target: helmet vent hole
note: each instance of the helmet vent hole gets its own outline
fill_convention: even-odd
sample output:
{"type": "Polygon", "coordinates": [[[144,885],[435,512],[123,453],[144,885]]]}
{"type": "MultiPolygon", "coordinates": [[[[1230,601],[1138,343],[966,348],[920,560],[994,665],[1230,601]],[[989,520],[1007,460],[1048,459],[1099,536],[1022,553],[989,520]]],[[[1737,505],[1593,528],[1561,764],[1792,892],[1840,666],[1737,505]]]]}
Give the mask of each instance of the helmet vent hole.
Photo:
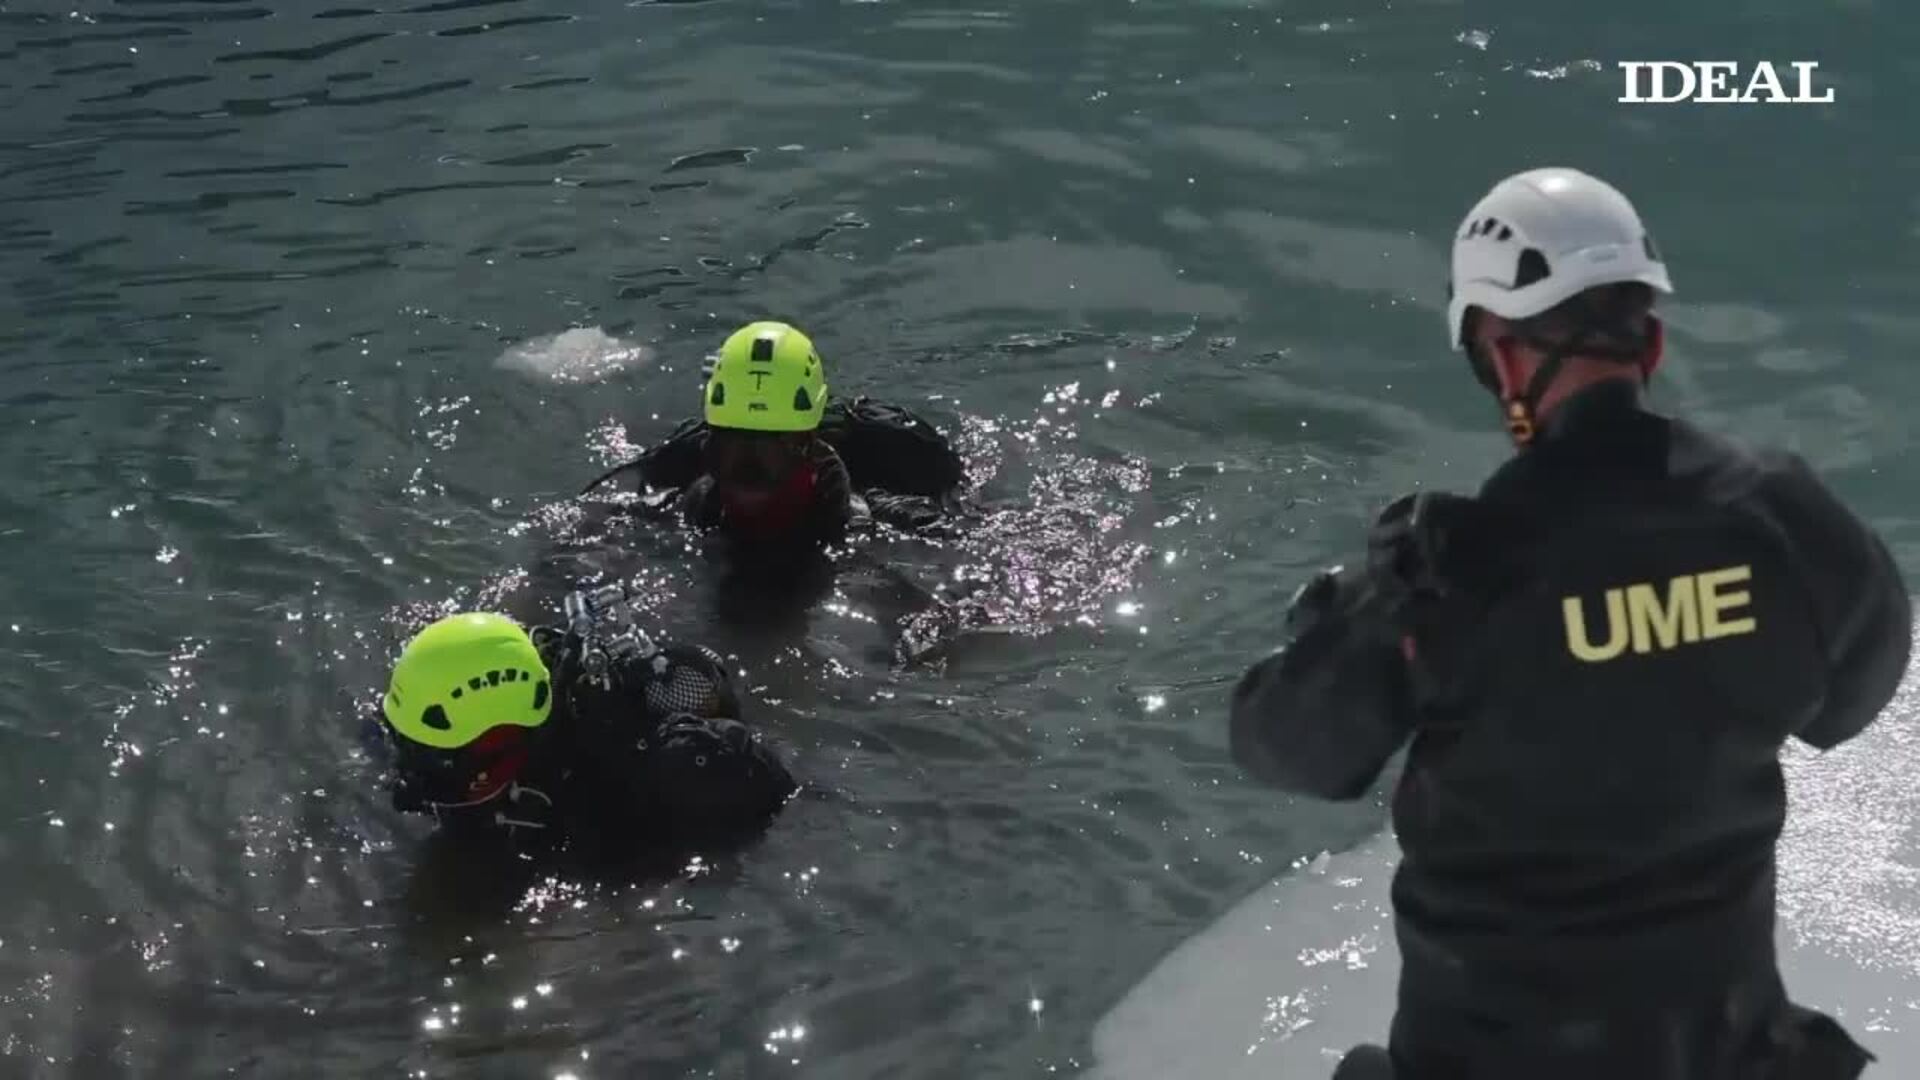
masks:
{"type": "Polygon", "coordinates": [[[812,399],[806,388],[796,388],[794,399],[794,407],[796,411],[807,412],[812,411],[812,399]]]}
{"type": "Polygon", "coordinates": [[[474,676],[469,679],[467,684],[469,689],[476,691],[480,690],[486,685],[484,679],[479,676],[474,676]]]}
{"type": "Polygon", "coordinates": [[[490,670],[486,676],[488,686],[498,686],[501,680],[501,672],[498,670],[490,670]]]}
{"type": "Polygon", "coordinates": [[[507,669],[502,674],[503,681],[510,682],[518,681],[519,673],[517,669],[507,669]]]}
{"type": "Polygon", "coordinates": [[[1504,242],[1510,240],[1513,234],[1510,226],[1502,225],[1500,228],[1497,239],[1504,242]]]}
{"type": "Polygon", "coordinates": [[[750,360],[754,363],[773,363],[775,342],[771,336],[763,336],[754,341],[751,348],[750,360]]]}
{"type": "Polygon", "coordinates": [[[1527,248],[1521,254],[1518,260],[1513,288],[1517,289],[1526,287],[1549,277],[1552,272],[1544,255],[1536,248],[1527,248]]]}
{"type": "Polygon", "coordinates": [[[549,697],[549,683],[545,680],[540,680],[536,686],[533,699],[533,707],[536,711],[545,708],[549,697]]]}
{"type": "Polygon", "coordinates": [[[1642,242],[1645,255],[1649,261],[1657,263],[1663,261],[1654,243],[1650,234],[1643,234],[1642,242]]]}
{"type": "Polygon", "coordinates": [[[443,707],[436,704],[426,707],[421,716],[420,721],[423,726],[434,730],[443,731],[451,730],[452,724],[443,707]]]}
{"type": "Polygon", "coordinates": [[[450,697],[457,700],[462,697],[463,693],[462,689],[460,687],[456,687],[451,690],[450,697]]]}
{"type": "Polygon", "coordinates": [[[723,406],[726,400],[725,389],[725,383],[715,382],[710,395],[710,404],[716,407],[723,406]]]}

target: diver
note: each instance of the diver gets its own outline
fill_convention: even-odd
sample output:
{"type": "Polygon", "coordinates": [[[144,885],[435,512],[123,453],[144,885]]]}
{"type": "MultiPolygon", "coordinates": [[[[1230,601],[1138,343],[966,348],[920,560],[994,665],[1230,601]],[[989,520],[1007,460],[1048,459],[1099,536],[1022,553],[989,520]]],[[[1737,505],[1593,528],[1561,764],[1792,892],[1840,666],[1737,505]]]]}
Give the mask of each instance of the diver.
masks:
{"type": "Polygon", "coordinates": [[[764,321],[742,327],[725,340],[713,362],[704,392],[704,418],[683,423],[662,444],[596,478],[587,491],[622,473],[635,472],[647,490],[671,493],[686,525],[762,552],[837,544],[852,532],[877,522],[907,531],[926,531],[952,516],[965,480],[964,463],[946,438],[928,422],[903,407],[858,398],[846,403],[829,402],[824,365],[810,337],[787,323],[764,321]]]}
{"type": "Polygon", "coordinates": [[[798,786],[777,753],[741,721],[740,700],[719,655],[701,647],[656,643],[632,624],[622,585],[569,594],[564,625],[527,630],[505,615],[461,613],[435,621],[406,643],[382,702],[383,726],[395,753],[388,788],[396,810],[430,815],[451,835],[501,838],[514,851],[531,854],[563,848],[594,853],[657,851],[744,839],[769,824],[798,786]]]}
{"type": "Polygon", "coordinates": [[[1653,302],[1673,290],[1667,268],[1633,204],[1613,186],[1575,169],[1542,168],[1504,178],[1469,212],[1453,240],[1447,335],[1482,386],[1499,399],[1516,453],[1471,497],[1428,492],[1395,500],[1371,528],[1364,562],[1319,572],[1293,595],[1284,646],[1247,670],[1231,696],[1233,757],[1250,775],[1288,791],[1339,801],[1365,796],[1397,750],[1409,747],[1391,807],[1403,854],[1392,891],[1402,968],[1388,1045],[1355,1048],[1334,1074],[1344,1080],[1552,1077],[1556,1080],[1848,1080],[1876,1059],[1830,1017],[1790,1002],[1775,956],[1775,847],[1788,809],[1778,754],[1789,737],[1824,751],[1857,736],[1890,700],[1910,658],[1910,595],[1884,543],[1789,452],[1750,450],[1649,408],[1644,389],[1662,359],[1663,328],[1653,302]]]}

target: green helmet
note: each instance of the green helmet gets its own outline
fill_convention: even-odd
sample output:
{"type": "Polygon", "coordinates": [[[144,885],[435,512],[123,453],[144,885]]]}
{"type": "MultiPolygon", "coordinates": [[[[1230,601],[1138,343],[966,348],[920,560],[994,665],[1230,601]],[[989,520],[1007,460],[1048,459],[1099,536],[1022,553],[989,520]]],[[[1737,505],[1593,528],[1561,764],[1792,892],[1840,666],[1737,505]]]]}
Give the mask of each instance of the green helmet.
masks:
{"type": "Polygon", "coordinates": [[[383,705],[384,715],[398,736],[441,751],[462,748],[498,726],[509,725],[535,729],[547,721],[552,707],[550,676],[543,658],[526,631],[508,617],[490,613],[465,613],[443,618],[424,629],[406,645],[393,670],[383,705]]]}
{"type": "Polygon", "coordinates": [[[765,321],[748,324],[731,335],[721,347],[705,391],[705,420],[711,427],[766,432],[805,432],[817,429],[824,413],[827,393],[823,364],[809,337],[786,323],[765,321]]]}

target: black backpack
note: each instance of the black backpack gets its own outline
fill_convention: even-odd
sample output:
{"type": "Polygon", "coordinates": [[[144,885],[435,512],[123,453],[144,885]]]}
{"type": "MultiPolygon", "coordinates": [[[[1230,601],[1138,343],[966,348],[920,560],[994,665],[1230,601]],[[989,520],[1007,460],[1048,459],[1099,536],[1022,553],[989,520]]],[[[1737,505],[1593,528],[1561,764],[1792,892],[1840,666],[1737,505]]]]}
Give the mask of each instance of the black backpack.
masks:
{"type": "Polygon", "coordinates": [[[932,424],[904,406],[883,403],[861,396],[846,403],[829,405],[819,433],[836,451],[846,464],[856,492],[878,489],[892,494],[942,499],[957,495],[965,482],[965,463],[948,439],[932,424]]]}
{"type": "MultiPolygon", "coordinates": [[[[929,422],[906,407],[879,402],[863,396],[845,402],[833,401],[826,407],[818,433],[840,455],[847,468],[856,493],[877,489],[898,495],[922,496],[938,500],[957,496],[966,479],[964,461],[944,435],[929,422]]],[[[680,490],[692,484],[702,472],[702,446],[708,427],[701,419],[689,419],[678,426],[664,441],[633,460],[610,469],[585,487],[586,492],[623,473],[636,472],[641,485],[658,490],[680,490]]]]}

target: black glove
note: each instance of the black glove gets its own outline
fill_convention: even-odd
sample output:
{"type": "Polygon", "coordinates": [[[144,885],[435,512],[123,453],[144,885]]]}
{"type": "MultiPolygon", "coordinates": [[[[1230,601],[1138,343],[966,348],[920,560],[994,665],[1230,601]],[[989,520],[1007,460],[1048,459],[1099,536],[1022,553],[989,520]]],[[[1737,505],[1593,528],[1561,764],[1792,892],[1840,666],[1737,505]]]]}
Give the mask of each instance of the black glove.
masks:
{"type": "Polygon", "coordinates": [[[1397,617],[1406,617],[1411,606],[1455,599],[1478,579],[1476,569],[1489,553],[1482,545],[1492,539],[1484,535],[1485,515],[1476,499],[1445,493],[1430,492],[1406,495],[1392,502],[1379,516],[1367,537],[1368,578],[1389,602],[1397,617]]]}
{"type": "Polygon", "coordinates": [[[641,784],[648,797],[674,819],[676,829],[686,834],[714,828],[725,831],[757,819],[764,809],[777,805],[793,788],[792,782],[778,758],[757,742],[752,730],[740,721],[676,715],[665,720],[643,762],[641,784]]]}
{"type": "Polygon", "coordinates": [[[1497,583],[1493,576],[1515,538],[1495,527],[1495,516],[1475,499],[1444,493],[1421,493],[1398,498],[1383,511],[1368,534],[1367,577],[1375,612],[1392,630],[1429,723],[1446,714],[1477,638],[1476,627],[1497,583]]]}
{"type": "Polygon", "coordinates": [[[1481,576],[1478,568],[1488,564],[1483,513],[1476,500],[1442,493],[1424,493],[1398,498],[1383,511],[1368,533],[1365,567],[1353,572],[1339,565],[1320,571],[1296,592],[1286,613],[1288,637],[1299,641],[1321,622],[1335,616],[1345,631],[1402,645],[1405,639],[1440,625],[1449,625],[1475,601],[1481,576]]]}
{"type": "Polygon", "coordinates": [[[680,755],[690,761],[712,755],[748,754],[751,750],[752,731],[738,720],[700,717],[685,713],[677,713],[668,717],[662,724],[656,736],[655,743],[658,749],[680,755]]]}
{"type": "Polygon", "coordinates": [[[937,501],[923,496],[898,495],[880,491],[873,491],[866,494],[866,499],[875,519],[904,530],[913,531],[931,528],[942,520],[943,515],[937,501]]]}
{"type": "Polygon", "coordinates": [[[1330,662],[1340,662],[1338,657],[1398,648],[1400,634],[1363,569],[1337,565],[1319,571],[1296,590],[1285,614],[1285,643],[1280,651],[1283,671],[1302,672],[1330,662]]]}
{"type": "Polygon", "coordinates": [[[1339,577],[1344,568],[1339,565],[1321,570],[1297,589],[1289,603],[1285,618],[1285,627],[1288,637],[1297,639],[1334,610],[1340,597],[1339,577]]]}

